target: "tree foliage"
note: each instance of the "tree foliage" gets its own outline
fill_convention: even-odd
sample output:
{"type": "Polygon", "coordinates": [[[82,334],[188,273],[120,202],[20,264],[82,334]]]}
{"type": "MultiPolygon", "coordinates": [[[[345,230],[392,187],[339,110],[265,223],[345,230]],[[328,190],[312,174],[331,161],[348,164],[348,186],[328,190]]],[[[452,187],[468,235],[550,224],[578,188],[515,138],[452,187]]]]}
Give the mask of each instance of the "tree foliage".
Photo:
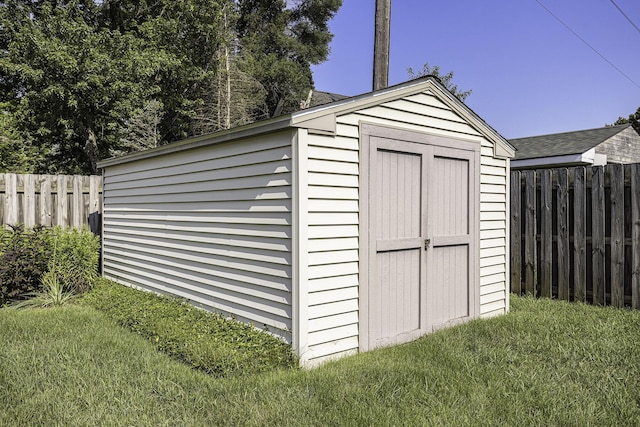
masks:
{"type": "Polygon", "coordinates": [[[16,158],[3,157],[0,167],[14,171],[81,173],[96,172],[96,161],[115,153],[125,153],[185,138],[195,133],[215,131],[294,109],[313,86],[310,65],[326,60],[330,38],[327,23],[340,6],[342,0],[300,0],[288,3],[282,0],[9,0],[0,2],[0,93],[4,102],[0,105],[0,152],[13,151],[16,158]]]}
{"type": "Polygon", "coordinates": [[[286,0],[239,0],[239,15],[237,23],[237,31],[241,50],[249,60],[252,73],[266,90],[265,111],[258,110],[257,113],[272,116],[293,111],[299,108],[300,101],[305,99],[313,84],[310,66],[326,60],[329,52],[328,45],[332,37],[328,29],[328,20],[335,15],[343,0],[300,0],[293,2],[293,7],[288,9],[286,0]]]}
{"type": "Polygon", "coordinates": [[[464,90],[459,89],[457,85],[453,84],[453,80],[454,74],[452,70],[444,74],[442,73],[440,67],[437,65],[432,67],[428,62],[423,65],[423,69],[416,72],[410,67],[407,70],[410,79],[414,79],[430,75],[438,78],[449,91],[461,101],[464,102],[468,96],[472,94],[472,90],[462,91],[464,90]]]}
{"type": "Polygon", "coordinates": [[[120,144],[125,150],[112,149],[110,153],[113,157],[125,154],[132,151],[142,151],[148,149],[157,147],[160,143],[161,139],[159,128],[163,114],[162,104],[158,100],[154,99],[145,103],[143,107],[135,111],[133,116],[128,119],[123,126],[120,144]]]}
{"type": "Polygon", "coordinates": [[[640,134],[640,108],[639,106],[635,113],[629,115],[628,118],[619,117],[614,124],[615,125],[625,124],[630,123],[635,130],[640,134]]]}
{"type": "Polygon", "coordinates": [[[21,139],[15,123],[15,118],[0,102],[0,173],[6,172],[21,173],[32,173],[35,169],[35,165],[42,156],[38,151],[37,147],[33,146],[30,141],[21,139]]]}

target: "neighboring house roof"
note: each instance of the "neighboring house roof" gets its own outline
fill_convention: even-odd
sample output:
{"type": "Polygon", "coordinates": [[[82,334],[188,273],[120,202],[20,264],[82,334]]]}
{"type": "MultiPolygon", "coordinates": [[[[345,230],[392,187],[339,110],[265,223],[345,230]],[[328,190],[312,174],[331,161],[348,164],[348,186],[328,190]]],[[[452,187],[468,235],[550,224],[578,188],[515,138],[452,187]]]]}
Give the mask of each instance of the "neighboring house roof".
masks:
{"type": "Polygon", "coordinates": [[[310,107],[314,107],[345,99],[349,96],[344,95],[326,92],[321,91],[313,90],[312,98],[311,100],[310,107]]]}
{"type": "Polygon", "coordinates": [[[482,135],[494,144],[494,156],[501,158],[511,158],[514,154],[514,148],[509,142],[483,120],[472,110],[450,92],[436,76],[426,76],[386,88],[356,96],[348,97],[280,116],[208,135],[204,135],[115,158],[107,159],[97,163],[100,168],[198,147],[227,142],[268,132],[272,132],[290,128],[306,128],[315,133],[336,135],[336,116],[381,104],[425,91],[429,91],[458,115],[463,118],[482,135]]]}
{"type": "Polygon", "coordinates": [[[621,125],[553,134],[511,139],[509,141],[517,150],[515,156],[514,161],[528,159],[576,154],[581,154],[590,150],[624,130],[631,126],[629,123],[621,125]]]}
{"type": "Polygon", "coordinates": [[[509,140],[517,149],[516,156],[511,162],[511,169],[522,169],[579,166],[597,166],[612,163],[621,164],[640,163],[640,136],[630,124],[621,125],[554,134],[515,139],[509,140]]]}

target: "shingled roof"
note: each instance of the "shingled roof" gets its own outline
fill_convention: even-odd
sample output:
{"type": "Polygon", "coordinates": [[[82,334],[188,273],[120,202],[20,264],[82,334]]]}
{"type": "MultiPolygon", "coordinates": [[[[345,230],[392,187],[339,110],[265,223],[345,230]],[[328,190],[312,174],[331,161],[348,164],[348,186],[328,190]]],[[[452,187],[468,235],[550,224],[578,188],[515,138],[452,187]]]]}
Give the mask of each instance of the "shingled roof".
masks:
{"type": "Polygon", "coordinates": [[[630,123],[621,125],[569,132],[512,139],[508,141],[517,149],[514,160],[518,160],[567,155],[574,154],[581,154],[593,148],[629,127],[630,123]]]}
{"type": "Polygon", "coordinates": [[[311,100],[310,107],[313,107],[330,103],[348,98],[348,96],[344,95],[321,91],[313,90],[312,98],[311,100]]]}

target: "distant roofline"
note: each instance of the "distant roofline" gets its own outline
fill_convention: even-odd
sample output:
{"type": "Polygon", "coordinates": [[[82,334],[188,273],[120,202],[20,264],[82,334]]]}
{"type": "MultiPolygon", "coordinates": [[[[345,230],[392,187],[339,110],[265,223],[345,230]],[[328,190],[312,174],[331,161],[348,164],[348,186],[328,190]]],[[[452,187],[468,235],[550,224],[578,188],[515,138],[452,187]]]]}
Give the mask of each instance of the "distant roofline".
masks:
{"type": "Polygon", "coordinates": [[[530,139],[534,138],[554,136],[576,133],[592,131],[597,130],[608,128],[618,128],[618,127],[622,130],[628,127],[633,125],[627,122],[627,124],[615,125],[608,125],[592,128],[561,132],[546,134],[534,135],[525,137],[513,138],[509,138],[509,141],[513,141],[530,139]]]}

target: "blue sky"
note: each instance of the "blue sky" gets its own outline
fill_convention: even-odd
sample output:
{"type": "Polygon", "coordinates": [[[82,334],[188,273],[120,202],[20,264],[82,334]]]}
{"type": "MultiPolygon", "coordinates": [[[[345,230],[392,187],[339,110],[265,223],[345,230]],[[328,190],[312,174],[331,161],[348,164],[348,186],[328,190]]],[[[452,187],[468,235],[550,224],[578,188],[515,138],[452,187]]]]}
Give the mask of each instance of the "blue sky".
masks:
{"type": "MultiPolygon", "coordinates": [[[[631,82],[554,18],[535,0],[392,0],[389,85],[408,80],[407,67],[420,70],[425,62],[440,66],[442,71],[455,71],[454,83],[464,90],[474,90],[465,103],[506,138],[511,138],[599,127],[612,123],[620,116],[626,117],[640,107],[640,34],[615,7],[611,0],[539,0],[598,52],[630,78],[631,82]]],[[[325,63],[313,67],[316,89],[348,95],[355,95],[371,91],[375,0],[343,0],[343,6],[330,24],[334,38],[331,44],[331,55],[325,63]]],[[[640,27],[640,0],[614,0],[636,26],[640,27]]]]}

